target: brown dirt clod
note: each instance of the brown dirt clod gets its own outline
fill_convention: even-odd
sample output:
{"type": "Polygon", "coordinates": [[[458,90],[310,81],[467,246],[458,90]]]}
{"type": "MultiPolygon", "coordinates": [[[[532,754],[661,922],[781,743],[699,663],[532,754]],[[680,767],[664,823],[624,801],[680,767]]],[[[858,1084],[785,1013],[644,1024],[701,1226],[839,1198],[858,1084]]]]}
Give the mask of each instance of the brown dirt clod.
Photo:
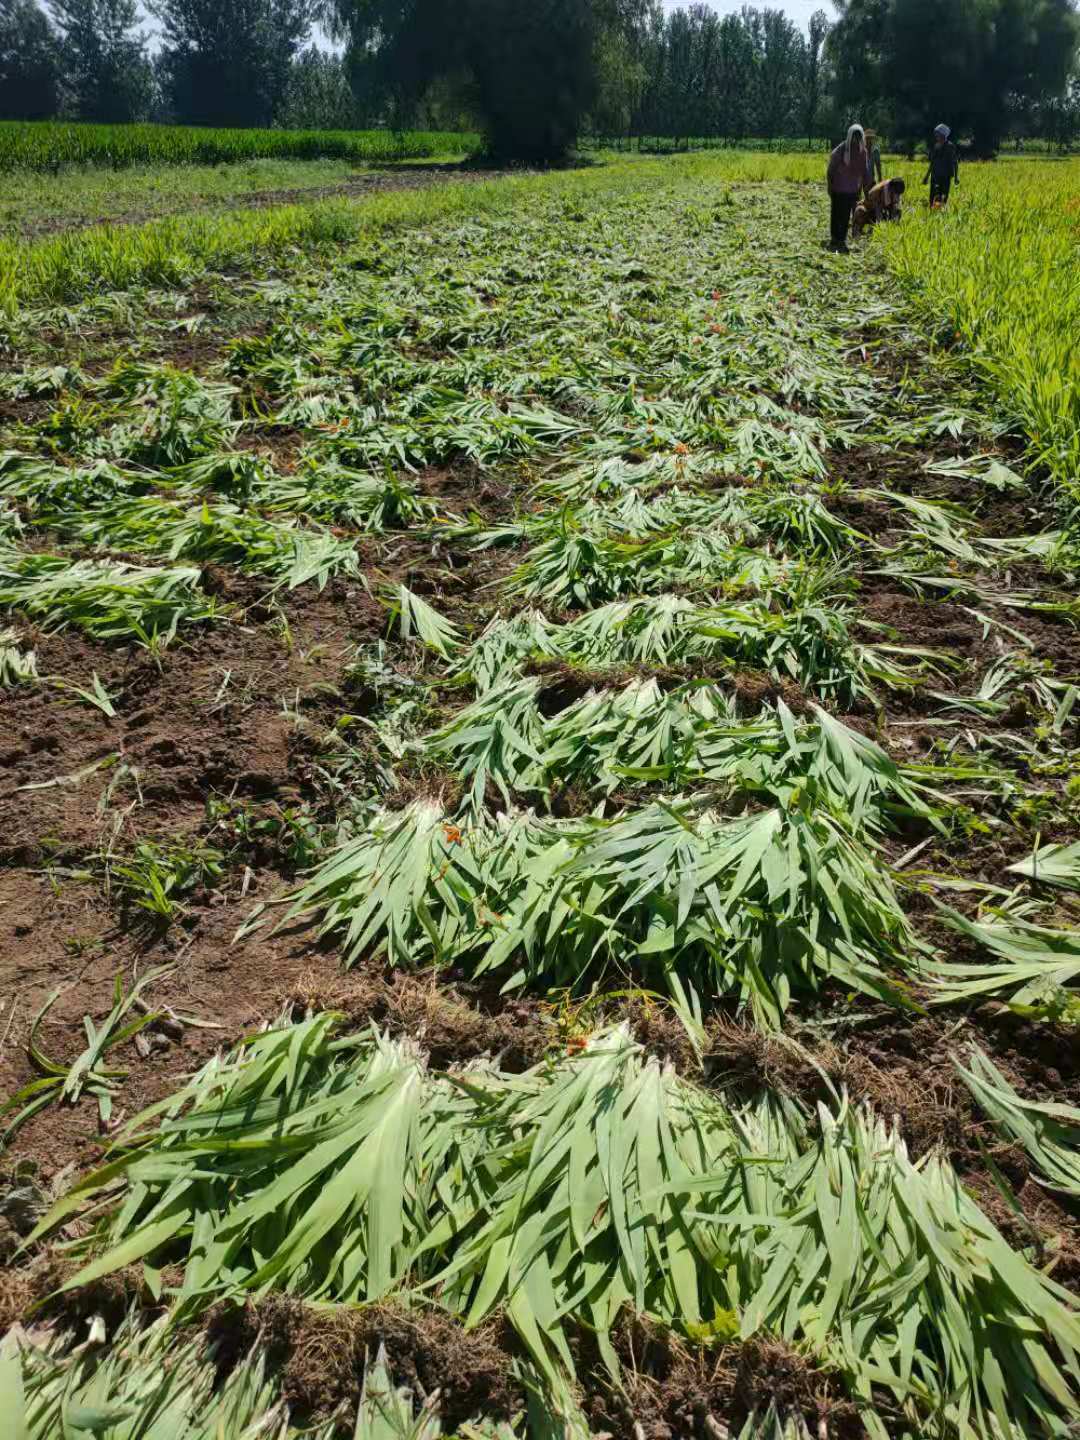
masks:
{"type": "Polygon", "coordinates": [[[650,1440],[694,1440],[717,1434],[721,1422],[735,1435],[752,1413],[764,1414],[772,1403],[781,1416],[801,1416],[815,1433],[821,1433],[821,1421],[832,1440],[854,1440],[865,1433],[855,1405],[842,1398],[842,1385],[807,1355],[770,1336],[756,1336],[737,1343],[695,1347],[639,1316],[621,1320],[612,1339],[623,1369],[621,1398],[616,1390],[591,1392],[586,1402],[593,1425],[619,1435],[632,1433],[650,1440]]]}
{"type": "Polygon", "coordinates": [[[384,1348],[394,1385],[409,1387],[417,1404],[437,1393],[442,1424],[450,1432],[462,1422],[475,1417],[509,1418],[521,1407],[522,1395],[512,1376],[510,1338],[503,1322],[497,1317],[468,1331],[450,1314],[434,1306],[411,1309],[391,1303],[317,1309],[292,1298],[276,1296],[241,1311],[222,1305],[210,1316],[210,1337],[220,1342],[222,1353],[239,1360],[257,1340],[268,1347],[272,1362],[280,1367],[283,1390],[297,1418],[324,1419],[337,1412],[354,1414],[360,1397],[365,1362],[384,1348]]]}

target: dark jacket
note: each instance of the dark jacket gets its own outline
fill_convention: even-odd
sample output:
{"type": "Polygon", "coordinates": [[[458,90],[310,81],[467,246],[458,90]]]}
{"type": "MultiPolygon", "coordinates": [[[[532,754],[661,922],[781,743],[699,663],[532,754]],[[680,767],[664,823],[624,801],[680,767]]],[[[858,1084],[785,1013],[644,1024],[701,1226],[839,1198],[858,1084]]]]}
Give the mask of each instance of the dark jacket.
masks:
{"type": "Polygon", "coordinates": [[[942,146],[931,145],[929,156],[929,164],[930,172],[935,180],[952,180],[958,177],[958,152],[956,146],[950,141],[946,141],[942,146]]]}

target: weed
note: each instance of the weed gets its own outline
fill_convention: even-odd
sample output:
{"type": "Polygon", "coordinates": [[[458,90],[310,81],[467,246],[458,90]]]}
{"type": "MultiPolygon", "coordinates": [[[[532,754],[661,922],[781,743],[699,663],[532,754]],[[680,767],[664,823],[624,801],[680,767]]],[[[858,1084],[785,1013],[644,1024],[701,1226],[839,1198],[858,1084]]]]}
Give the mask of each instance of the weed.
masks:
{"type": "Polygon", "coordinates": [[[166,927],[185,911],[185,899],[198,889],[214,888],[225,876],[225,856],[219,850],[200,841],[193,842],[178,839],[169,842],[141,841],[126,856],[107,853],[97,857],[102,868],[108,890],[118,892],[124,907],[133,907],[152,925],[166,927]]]}
{"type": "Polygon", "coordinates": [[[106,1128],[110,1122],[117,1081],[128,1072],[105,1069],[103,1062],[109,1051],[129,1040],[157,1018],[153,1012],[145,1010],[133,1020],[123,1023],[130,1010],[138,1003],[141,991],[162,978],[166,970],[148,970],[126,993],[119,975],[115,984],[112,1009],[99,1030],[88,1016],[84,1017],[87,1046],[70,1065],[51,1060],[40,1048],[37,1038],[40,1026],[62,992],[62,987],[54,990],[35,1017],[31,1027],[28,1048],[29,1058],[42,1077],[24,1087],[0,1108],[0,1116],[19,1110],[0,1138],[0,1149],[7,1145],[17,1130],[30,1118],[55,1100],[76,1104],[84,1092],[97,1098],[101,1125],[106,1128]]]}

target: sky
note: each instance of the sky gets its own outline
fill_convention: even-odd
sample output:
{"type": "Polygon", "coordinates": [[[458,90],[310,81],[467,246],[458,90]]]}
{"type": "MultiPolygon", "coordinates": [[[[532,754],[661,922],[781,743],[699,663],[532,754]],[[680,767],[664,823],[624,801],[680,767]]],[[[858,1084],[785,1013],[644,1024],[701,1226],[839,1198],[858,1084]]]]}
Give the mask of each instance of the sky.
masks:
{"type": "MultiPolygon", "coordinates": [[[[140,1],[138,7],[143,23],[143,32],[151,44],[151,49],[155,49],[157,44],[158,25],[146,11],[145,5],[140,1]]],[[[322,48],[335,48],[321,27],[315,26],[313,32],[313,40],[322,48]]]]}
{"type": "MultiPolygon", "coordinates": [[[[816,9],[823,8],[832,17],[832,7],[824,0],[747,0],[761,8],[782,9],[804,32],[807,28],[810,16],[816,9]]],[[[704,0],[719,14],[736,12],[742,8],[743,0],[704,0]]],[[[665,8],[671,10],[688,4],[690,0],[664,0],[665,8]]]]}
{"type": "MultiPolygon", "coordinates": [[[[824,8],[828,11],[832,8],[821,0],[781,0],[781,4],[775,0],[751,0],[751,3],[781,9],[805,31],[811,14],[815,9],[824,8]]],[[[704,0],[720,14],[735,12],[741,8],[743,0],[704,0]]],[[[669,10],[688,4],[691,0],[664,0],[665,7],[669,10]]],[[[329,43],[324,35],[317,28],[315,39],[324,47],[329,43]]],[[[147,27],[148,33],[152,33],[154,26],[144,14],[144,18],[148,21],[147,27]]]]}

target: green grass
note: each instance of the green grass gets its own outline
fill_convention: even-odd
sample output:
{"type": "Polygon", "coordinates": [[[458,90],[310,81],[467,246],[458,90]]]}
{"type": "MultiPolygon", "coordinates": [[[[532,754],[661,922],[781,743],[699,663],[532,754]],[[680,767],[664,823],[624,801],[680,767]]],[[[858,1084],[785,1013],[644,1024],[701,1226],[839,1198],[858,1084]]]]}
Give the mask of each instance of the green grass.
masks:
{"type": "Polygon", "coordinates": [[[555,176],[538,180],[509,179],[457,187],[383,194],[359,201],[339,199],[268,209],[171,218],[133,227],[97,228],[30,243],[0,239],[0,308],[12,312],[30,303],[75,301],[95,291],[115,291],[143,285],[183,286],[207,273],[234,266],[246,267],[284,256],[297,247],[347,243],[362,236],[435,221],[507,213],[533,188],[574,187],[574,177],[555,176]]]}
{"type": "Polygon", "coordinates": [[[208,165],[266,158],[310,160],[332,158],[372,162],[456,155],[476,147],[477,136],[446,132],[373,130],[363,131],[298,131],[271,129],[237,129],[144,124],[104,125],[52,121],[34,122],[0,121],[0,170],[54,172],[74,166],[95,165],[118,171],[136,164],[208,165]]]}
{"type": "Polygon", "coordinates": [[[921,947],[905,920],[880,854],[821,808],[769,808],[729,820],[704,807],[675,802],[648,805],[609,821],[539,822],[526,813],[511,812],[501,826],[485,818],[456,824],[433,803],[417,802],[407,809],[360,819],[359,836],[333,851],[290,896],[283,925],[301,916],[317,915],[322,932],[338,935],[349,964],[373,953],[401,966],[454,961],[478,974],[492,972],[507,990],[568,988],[579,993],[621,971],[680,999],[725,995],[767,1029],[778,1027],[794,996],[804,1000],[834,985],[903,1006],[910,1003],[903,972],[918,973],[921,947]]]}
{"type": "MultiPolygon", "coordinates": [[[[115,1331],[112,1344],[101,1345],[95,1328],[88,1345],[72,1333],[53,1336],[44,1345],[24,1344],[14,1335],[0,1348],[0,1391],[19,1440],[51,1440],[65,1429],[110,1440],[136,1435],[145,1440],[225,1440],[225,1436],[243,1440],[338,1440],[342,1423],[360,1440],[518,1440],[529,1432],[524,1418],[501,1420],[478,1414],[460,1426],[443,1425],[440,1395],[415,1398],[410,1388],[396,1385],[394,1363],[382,1345],[362,1358],[355,1380],[359,1401],[339,1406],[336,1414],[314,1425],[291,1424],[277,1356],[260,1339],[233,1366],[227,1344],[198,1335],[178,1341],[165,1321],[149,1322],[134,1309],[115,1331]]],[[[541,1398],[535,1375],[522,1366],[522,1382],[531,1386],[529,1411],[537,1427],[532,1433],[547,1440],[588,1440],[589,1431],[567,1385],[541,1398]]],[[[760,1429],[752,1422],[738,1440],[802,1440],[771,1426],[765,1414],[760,1429]]],[[[418,1333],[432,1309],[428,1307],[416,1316],[418,1333]]]]}
{"type": "Polygon", "coordinates": [[[207,165],[137,164],[117,173],[96,167],[82,167],[55,174],[43,172],[0,172],[0,234],[11,236],[45,234],[58,230],[96,224],[135,223],[186,210],[243,205],[248,199],[276,192],[303,191],[344,184],[367,172],[357,169],[363,162],[342,158],[303,159],[265,158],[207,165]]]}
{"type": "Polygon", "coordinates": [[[1074,282],[1080,214],[1080,159],[1055,164],[1014,162],[1007,166],[968,166],[962,170],[962,185],[941,214],[920,209],[879,237],[889,266],[899,275],[939,342],[967,355],[994,391],[1006,419],[1021,428],[1031,440],[1030,464],[1045,469],[1076,498],[1080,460],[1080,292],[1074,282]]]}
{"type": "Polygon", "coordinates": [[[37,1042],[38,1031],[45,1017],[62,993],[62,986],[55,989],[34,1019],[30,1029],[28,1050],[38,1076],[0,1107],[0,1119],[18,1110],[0,1137],[0,1146],[6,1146],[14,1132],[39,1111],[55,1101],[76,1105],[84,1093],[97,1099],[101,1124],[107,1126],[112,1114],[112,1103],[118,1089],[116,1082],[126,1077],[127,1071],[106,1068],[105,1060],[110,1051],[132,1039],[157,1017],[147,1007],[133,1020],[126,1019],[142,990],[162,977],[162,971],[150,970],[125,994],[121,977],[116,977],[111,1010],[99,1029],[88,1015],[84,1017],[87,1046],[72,1064],[57,1062],[44,1053],[37,1042]]]}
{"type": "Polygon", "coordinates": [[[69,624],[101,640],[134,642],[155,651],[173,639],[181,624],[208,621],[217,614],[212,598],[199,592],[200,571],[195,567],[141,568],[122,562],[81,560],[73,563],[68,556],[0,549],[0,607],[12,607],[56,630],[69,624]]]}
{"type": "Polygon", "coordinates": [[[10,313],[23,306],[73,301],[99,290],[120,290],[139,285],[181,285],[210,271],[272,260],[296,246],[341,243],[366,235],[450,219],[508,214],[528,199],[562,195],[583,205],[599,193],[612,194],[672,178],[717,183],[779,179],[813,182],[821,179],[821,157],[801,155],[746,155],[736,152],[719,156],[689,156],[673,160],[615,159],[589,169],[531,177],[511,177],[459,187],[378,195],[355,202],[337,201],[285,206],[268,211],[238,211],[215,215],[196,214],[113,230],[96,227],[81,233],[30,241],[0,238],[0,307],[10,313]]]}

